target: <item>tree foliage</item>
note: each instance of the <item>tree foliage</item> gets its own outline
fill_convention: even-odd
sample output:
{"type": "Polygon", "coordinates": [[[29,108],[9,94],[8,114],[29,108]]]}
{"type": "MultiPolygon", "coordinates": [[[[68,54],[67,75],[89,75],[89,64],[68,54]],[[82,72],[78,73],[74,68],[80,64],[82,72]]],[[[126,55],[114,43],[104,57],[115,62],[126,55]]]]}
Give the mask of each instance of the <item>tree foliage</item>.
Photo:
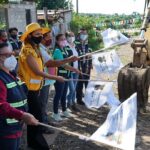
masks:
{"type": "Polygon", "coordinates": [[[71,9],[72,7],[72,1],[70,0],[36,0],[38,10],[39,9],[43,9],[43,7],[47,7],[49,9],[71,9]]]}
{"type": "Polygon", "coordinates": [[[9,2],[9,0],[0,0],[0,4],[5,4],[9,2]]]}
{"type": "Polygon", "coordinates": [[[95,24],[95,23],[92,17],[81,15],[74,14],[72,20],[71,24],[70,27],[71,25],[71,30],[77,35],[79,30],[82,28],[84,28],[88,31],[89,39],[89,46],[94,50],[96,50],[100,48],[101,46],[102,48],[102,39],[99,34],[97,37],[96,32],[94,28],[95,24]]]}

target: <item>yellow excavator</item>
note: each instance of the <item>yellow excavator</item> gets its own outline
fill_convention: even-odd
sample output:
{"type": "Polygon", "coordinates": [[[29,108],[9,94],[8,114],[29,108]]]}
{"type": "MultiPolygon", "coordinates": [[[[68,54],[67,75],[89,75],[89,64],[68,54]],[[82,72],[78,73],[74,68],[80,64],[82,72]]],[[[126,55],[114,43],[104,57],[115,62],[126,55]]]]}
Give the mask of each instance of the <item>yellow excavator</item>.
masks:
{"type": "Polygon", "coordinates": [[[131,45],[131,46],[134,50],[134,53],[132,66],[135,67],[145,67],[149,65],[150,65],[150,30],[149,26],[150,16],[150,0],[145,0],[144,16],[144,20],[142,25],[140,37],[138,39],[134,39],[131,45]]]}
{"type": "Polygon", "coordinates": [[[132,44],[131,42],[131,47],[133,48],[134,52],[133,57],[133,61],[121,69],[118,75],[118,93],[120,101],[124,101],[130,96],[134,93],[137,92],[137,100],[138,112],[142,112],[143,113],[147,112],[147,107],[149,95],[148,93],[150,92],[149,88],[150,82],[150,25],[149,27],[150,19],[150,0],[145,0],[144,17],[143,23],[142,25],[141,32],[139,38],[133,40],[132,44]]]}

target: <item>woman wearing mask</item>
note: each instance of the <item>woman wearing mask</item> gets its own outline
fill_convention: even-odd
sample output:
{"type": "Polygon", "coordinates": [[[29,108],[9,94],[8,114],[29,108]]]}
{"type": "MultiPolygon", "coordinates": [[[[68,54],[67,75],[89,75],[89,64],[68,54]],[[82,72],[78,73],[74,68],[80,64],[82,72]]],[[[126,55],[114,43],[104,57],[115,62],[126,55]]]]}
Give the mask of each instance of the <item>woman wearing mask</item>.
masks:
{"type": "MultiPolygon", "coordinates": [[[[19,76],[20,77],[22,81],[24,81],[27,86],[28,90],[28,102],[29,112],[32,114],[40,121],[42,120],[41,115],[42,108],[41,107],[40,102],[38,97],[40,92],[40,88],[42,87],[44,77],[45,78],[59,80],[59,82],[64,82],[64,78],[59,76],[54,76],[50,75],[47,73],[43,72],[43,64],[39,48],[39,44],[41,43],[43,37],[42,33],[42,29],[38,23],[32,23],[28,25],[27,24],[26,31],[21,37],[21,39],[24,43],[19,56],[19,66],[18,70],[19,76]]],[[[40,132],[38,127],[28,126],[27,129],[27,138],[28,146],[33,148],[37,150],[47,150],[48,146],[41,140],[42,135],[40,132]]]]}
{"type": "MultiPolygon", "coordinates": [[[[62,119],[58,111],[59,101],[61,101],[63,116],[68,117],[70,117],[70,114],[67,110],[66,105],[66,96],[68,88],[68,82],[60,83],[62,82],[56,81],[55,85],[54,83],[55,89],[55,94],[53,104],[53,110],[54,112],[52,116],[56,121],[61,121],[62,119]]],[[[69,54],[65,48],[67,43],[65,35],[61,34],[60,34],[56,36],[56,47],[54,51],[53,56],[54,60],[62,60],[68,57],[69,54]]],[[[70,71],[75,72],[79,74],[81,72],[78,69],[74,68],[67,64],[65,65],[60,66],[62,67],[58,67],[57,74],[64,77],[68,79],[70,76],[70,71]]]]}
{"type": "MultiPolygon", "coordinates": [[[[68,106],[71,110],[75,111],[79,111],[76,106],[75,104],[76,94],[76,90],[77,80],[79,75],[77,73],[73,72],[70,73],[70,78],[74,80],[70,80],[68,83],[69,87],[69,93],[67,97],[68,102],[68,106]]],[[[66,33],[66,37],[68,44],[68,45],[72,52],[72,55],[78,57],[78,53],[75,46],[75,36],[73,32],[68,32],[66,33]]],[[[78,61],[76,61],[71,64],[72,66],[73,67],[77,69],[78,69],[78,61]]]]}
{"type": "Polygon", "coordinates": [[[17,62],[16,58],[11,54],[13,54],[7,43],[1,43],[0,46],[0,150],[19,150],[19,146],[20,140],[22,134],[22,130],[23,122],[24,122],[31,125],[38,125],[38,121],[34,118],[34,116],[28,113],[26,113],[27,109],[27,89],[25,85],[17,78],[15,73],[13,71],[16,66],[17,62]]]}

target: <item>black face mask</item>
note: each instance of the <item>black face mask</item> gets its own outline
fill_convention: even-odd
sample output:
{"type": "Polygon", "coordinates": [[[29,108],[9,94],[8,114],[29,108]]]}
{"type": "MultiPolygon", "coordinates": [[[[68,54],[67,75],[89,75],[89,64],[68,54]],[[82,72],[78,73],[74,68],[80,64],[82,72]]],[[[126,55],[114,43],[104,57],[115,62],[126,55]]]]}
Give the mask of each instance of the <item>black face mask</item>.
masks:
{"type": "Polygon", "coordinates": [[[36,44],[40,44],[43,38],[42,36],[37,37],[33,37],[32,35],[31,40],[36,44]]]}
{"type": "Polygon", "coordinates": [[[17,35],[12,35],[10,36],[14,39],[17,39],[17,35]]]}
{"type": "Polygon", "coordinates": [[[7,43],[9,41],[6,39],[1,40],[5,43],[7,43]]]}

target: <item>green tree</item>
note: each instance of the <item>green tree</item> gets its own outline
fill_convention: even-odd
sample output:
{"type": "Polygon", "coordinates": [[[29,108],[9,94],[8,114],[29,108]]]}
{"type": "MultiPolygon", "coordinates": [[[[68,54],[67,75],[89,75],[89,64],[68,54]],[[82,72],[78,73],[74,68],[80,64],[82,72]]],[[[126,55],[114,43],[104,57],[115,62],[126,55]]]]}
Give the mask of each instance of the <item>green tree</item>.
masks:
{"type": "Polygon", "coordinates": [[[90,17],[87,15],[81,15],[73,14],[73,16],[72,21],[70,27],[71,25],[71,29],[77,36],[79,29],[84,28],[88,31],[89,39],[89,45],[93,50],[97,50],[101,48],[100,47],[104,46],[102,44],[102,39],[100,35],[98,36],[97,37],[96,32],[94,28],[95,26],[95,22],[94,18],[95,18],[94,16],[90,16],[90,17]]]}
{"type": "Polygon", "coordinates": [[[3,4],[8,3],[8,0],[0,0],[0,4],[3,4]]]}
{"type": "Polygon", "coordinates": [[[39,9],[43,9],[43,7],[47,7],[49,9],[71,9],[72,7],[72,0],[36,0],[38,10],[39,9]]]}

